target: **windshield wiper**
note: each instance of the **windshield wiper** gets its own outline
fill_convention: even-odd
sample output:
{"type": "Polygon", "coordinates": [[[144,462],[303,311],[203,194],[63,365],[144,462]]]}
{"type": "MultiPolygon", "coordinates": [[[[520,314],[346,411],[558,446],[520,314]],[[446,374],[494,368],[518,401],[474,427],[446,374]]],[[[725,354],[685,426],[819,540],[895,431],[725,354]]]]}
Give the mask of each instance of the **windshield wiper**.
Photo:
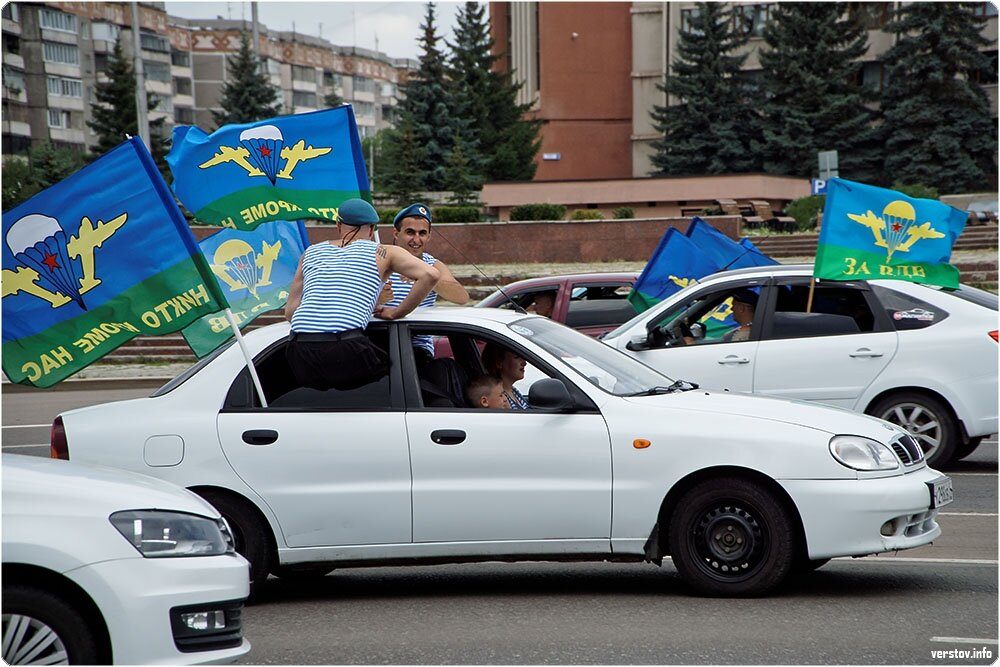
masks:
{"type": "Polygon", "coordinates": [[[630,397],[637,396],[646,396],[677,392],[680,391],[687,391],[697,389],[699,385],[690,381],[682,380],[678,380],[667,386],[655,386],[648,389],[626,395],[630,397]]]}

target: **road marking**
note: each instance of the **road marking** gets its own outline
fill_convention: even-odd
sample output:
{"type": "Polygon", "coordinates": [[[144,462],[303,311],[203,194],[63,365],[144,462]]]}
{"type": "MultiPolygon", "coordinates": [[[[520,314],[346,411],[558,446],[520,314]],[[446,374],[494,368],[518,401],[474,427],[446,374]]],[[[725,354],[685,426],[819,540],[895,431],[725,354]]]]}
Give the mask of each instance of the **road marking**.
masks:
{"type": "Polygon", "coordinates": [[[991,473],[965,472],[956,472],[954,473],[947,473],[947,477],[973,476],[997,476],[998,473],[995,472],[991,473]]]}
{"type": "Polygon", "coordinates": [[[939,512],[938,516],[961,516],[984,517],[995,517],[1000,516],[998,513],[987,513],[965,512],[939,512]]]}
{"type": "Polygon", "coordinates": [[[44,443],[42,444],[32,444],[10,445],[2,445],[2,449],[26,448],[39,447],[50,447],[50,443],[44,443]]]}
{"type": "Polygon", "coordinates": [[[5,425],[1,427],[4,429],[29,428],[40,428],[44,427],[47,428],[51,427],[51,423],[46,424],[40,424],[18,425],[5,425]]]}
{"type": "Polygon", "coordinates": [[[910,557],[902,557],[886,556],[879,558],[878,556],[857,558],[846,556],[844,557],[837,557],[832,560],[839,562],[897,563],[901,562],[910,563],[947,564],[999,565],[1000,561],[996,560],[982,559],[940,558],[910,557]]]}
{"type": "Polygon", "coordinates": [[[931,637],[930,641],[934,642],[953,643],[976,644],[1000,644],[1000,640],[995,639],[975,638],[953,637],[931,637]]]}

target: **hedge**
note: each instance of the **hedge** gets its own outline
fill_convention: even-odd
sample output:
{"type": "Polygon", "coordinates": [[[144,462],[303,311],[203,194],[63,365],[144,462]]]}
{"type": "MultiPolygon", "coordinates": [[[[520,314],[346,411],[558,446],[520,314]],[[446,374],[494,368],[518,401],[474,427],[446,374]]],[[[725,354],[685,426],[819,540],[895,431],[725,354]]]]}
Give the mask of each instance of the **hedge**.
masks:
{"type": "Polygon", "coordinates": [[[551,204],[527,204],[512,207],[510,214],[510,221],[555,220],[562,220],[566,212],[566,207],[561,205],[551,204]]]}

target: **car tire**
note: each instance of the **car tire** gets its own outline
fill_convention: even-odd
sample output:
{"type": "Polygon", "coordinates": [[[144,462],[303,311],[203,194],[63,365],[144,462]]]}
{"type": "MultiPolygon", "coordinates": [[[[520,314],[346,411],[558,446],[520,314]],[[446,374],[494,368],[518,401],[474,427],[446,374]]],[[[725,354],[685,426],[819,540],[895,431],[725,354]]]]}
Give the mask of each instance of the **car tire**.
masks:
{"type": "Polygon", "coordinates": [[[787,510],[773,494],[758,484],[741,478],[724,478],[705,481],[692,488],[679,501],[669,523],[670,555],[679,573],[698,593],[711,596],[733,596],[746,597],[763,595],[780,584],[791,571],[796,552],[792,520],[787,510]]]}
{"type": "Polygon", "coordinates": [[[969,456],[975,452],[984,439],[983,436],[979,436],[970,438],[957,446],[955,453],[952,458],[953,461],[961,460],[969,456]]]}
{"type": "Polygon", "coordinates": [[[65,599],[44,589],[28,586],[12,585],[3,587],[2,619],[3,659],[6,664],[18,665],[27,664],[98,664],[97,638],[92,627],[78,611],[65,599]]]}
{"type": "Polygon", "coordinates": [[[913,437],[923,450],[926,463],[931,466],[944,466],[954,457],[959,437],[959,429],[950,409],[944,402],[931,396],[915,392],[899,392],[885,397],[874,403],[867,412],[901,427],[913,437]]]}
{"type": "Polygon", "coordinates": [[[269,539],[270,528],[245,502],[225,494],[202,489],[199,494],[219,511],[228,524],[233,534],[235,549],[250,563],[251,598],[258,594],[271,569],[272,557],[271,543],[269,539]]]}

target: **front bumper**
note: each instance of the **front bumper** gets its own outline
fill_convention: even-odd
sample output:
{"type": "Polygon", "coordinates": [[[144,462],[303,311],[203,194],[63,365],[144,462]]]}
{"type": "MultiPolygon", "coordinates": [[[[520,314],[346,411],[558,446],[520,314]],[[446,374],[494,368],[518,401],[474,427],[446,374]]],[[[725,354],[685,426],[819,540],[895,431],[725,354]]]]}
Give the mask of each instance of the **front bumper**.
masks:
{"type": "Polygon", "coordinates": [[[927,467],[900,476],[879,478],[840,480],[778,480],[794,502],[801,516],[810,560],[846,556],[859,556],[918,547],[929,544],[942,533],[936,521],[938,509],[930,509],[931,499],[928,483],[942,475],[927,467]],[[896,521],[890,536],[881,535],[881,529],[888,521],[896,521]]]}

